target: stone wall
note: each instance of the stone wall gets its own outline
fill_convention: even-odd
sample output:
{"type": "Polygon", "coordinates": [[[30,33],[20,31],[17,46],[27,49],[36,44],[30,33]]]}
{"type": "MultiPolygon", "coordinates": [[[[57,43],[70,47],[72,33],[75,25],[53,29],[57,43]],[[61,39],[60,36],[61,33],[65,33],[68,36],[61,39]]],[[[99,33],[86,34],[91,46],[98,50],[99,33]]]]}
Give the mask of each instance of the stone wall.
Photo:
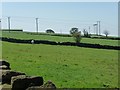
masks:
{"type": "MultiPolygon", "coordinates": [[[[41,88],[43,89],[48,88],[54,90],[52,89],[56,89],[55,83],[54,85],[52,82],[53,81],[48,81],[45,83],[44,84],[44,80],[42,76],[29,76],[22,72],[14,71],[10,69],[10,65],[9,62],[8,62],[4,60],[0,60],[0,68],[1,72],[0,77],[0,81],[2,85],[5,84],[11,85],[11,88],[9,89],[14,90],[41,90],[41,88]],[[4,66],[4,70],[3,68],[4,66]]],[[[3,90],[7,90],[7,88],[5,87],[3,88],[1,89],[3,90]]]]}
{"type": "MultiPolygon", "coordinates": [[[[60,45],[69,46],[73,46],[84,47],[91,48],[104,49],[118,50],[120,50],[120,46],[114,46],[104,45],[96,44],[82,43],[66,42],[59,42],[44,40],[34,40],[34,44],[43,44],[56,45],[60,45]]],[[[11,38],[1,37],[0,39],[3,41],[11,42],[16,43],[22,43],[31,44],[31,41],[33,40],[27,40],[17,39],[11,38]]]]}

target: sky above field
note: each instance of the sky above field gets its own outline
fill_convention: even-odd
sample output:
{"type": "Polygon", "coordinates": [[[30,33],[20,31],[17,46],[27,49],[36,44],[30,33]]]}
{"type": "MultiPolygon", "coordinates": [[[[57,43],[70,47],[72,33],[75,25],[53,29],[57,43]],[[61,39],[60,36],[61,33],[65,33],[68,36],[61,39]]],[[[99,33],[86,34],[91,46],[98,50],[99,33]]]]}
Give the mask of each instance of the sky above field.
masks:
{"type": "Polygon", "coordinates": [[[110,34],[110,35],[114,35],[117,36],[118,34],[118,3],[116,2],[3,2],[2,5],[2,28],[8,28],[7,17],[11,16],[10,17],[11,23],[11,28],[14,29],[23,29],[24,31],[28,31],[35,32],[36,30],[36,25],[35,27],[36,21],[35,23],[35,18],[39,18],[39,32],[45,32],[45,30],[50,28],[54,30],[55,32],[60,33],[69,33],[69,30],[73,27],[78,27],[80,31],[84,31],[82,30],[85,29],[89,32],[91,33],[95,33],[93,25],[94,23],[95,25],[96,21],[101,21],[101,34],[103,34],[104,30],[108,30],[110,34]],[[90,31],[89,29],[90,26],[90,31]]]}

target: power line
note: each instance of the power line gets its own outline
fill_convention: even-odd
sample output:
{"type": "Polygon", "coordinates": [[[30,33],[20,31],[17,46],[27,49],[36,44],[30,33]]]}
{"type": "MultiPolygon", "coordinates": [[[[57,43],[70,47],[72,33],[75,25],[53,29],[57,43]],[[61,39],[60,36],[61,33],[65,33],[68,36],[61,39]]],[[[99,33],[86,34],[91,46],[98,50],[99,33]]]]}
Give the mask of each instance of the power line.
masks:
{"type": "MultiPolygon", "coordinates": [[[[84,27],[85,26],[89,26],[89,32],[90,34],[92,31],[93,30],[90,31],[91,27],[90,29],[90,26],[92,26],[92,20],[91,22],[87,21],[75,20],[66,19],[62,19],[58,18],[60,19],[53,18],[55,19],[53,20],[49,18],[42,18],[38,17],[38,18],[32,17],[17,16],[8,16],[10,17],[3,16],[1,19],[3,19],[4,20],[4,17],[6,18],[5,20],[7,20],[8,18],[8,28],[10,33],[11,26],[11,21],[13,24],[12,25],[14,25],[15,27],[16,23],[14,22],[18,22],[23,23],[21,25],[26,24],[24,26],[34,23],[33,24],[35,23],[35,25],[34,29],[35,27],[37,34],[39,31],[39,24],[41,24],[42,24],[41,27],[45,24],[46,26],[46,23],[54,26],[54,24],[53,23],[51,24],[50,22],[54,22],[55,24],[64,25],[64,23],[66,27],[68,25],[69,26],[73,25],[71,26],[80,26],[84,27]],[[41,22],[39,23],[39,19],[40,19],[41,22]],[[34,21],[35,19],[35,22],[34,21]]],[[[97,33],[95,34],[100,35],[101,34],[100,21],[97,21],[97,23],[94,27],[95,32],[93,33],[97,33]]],[[[17,24],[19,25],[21,24],[17,24]]]]}
{"type": "MultiPolygon", "coordinates": [[[[44,18],[38,17],[39,19],[48,20],[46,21],[50,20],[48,21],[53,20],[57,20],[61,21],[59,20],[64,21],[68,21],[66,22],[70,21],[74,22],[72,21],[79,22],[83,22],[81,23],[86,22],[93,22],[88,20],[87,21],[83,21],[76,19],[71,19],[59,18],[54,18],[42,17],[44,18]]],[[[33,17],[21,16],[9,16],[12,18],[35,18],[37,17],[33,17]]],[[[4,17],[9,17],[7,16],[1,16],[4,17]]]]}

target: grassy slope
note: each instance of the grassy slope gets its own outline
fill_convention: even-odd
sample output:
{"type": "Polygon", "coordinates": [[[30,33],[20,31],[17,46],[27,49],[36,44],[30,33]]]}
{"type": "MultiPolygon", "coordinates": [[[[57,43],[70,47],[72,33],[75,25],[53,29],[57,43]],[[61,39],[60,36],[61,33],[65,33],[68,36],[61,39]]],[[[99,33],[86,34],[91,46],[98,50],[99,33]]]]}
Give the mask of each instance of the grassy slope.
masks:
{"type": "Polygon", "coordinates": [[[3,59],[9,60],[10,63],[13,70],[21,71],[26,73],[29,75],[34,75],[43,76],[45,80],[52,80],[57,86],[58,87],[70,87],[68,88],[83,87],[88,88],[97,87],[95,88],[103,87],[104,83],[105,85],[109,85],[109,87],[119,87],[117,86],[118,80],[118,51],[114,50],[110,50],[94,49],[77,47],[63,46],[57,46],[45,45],[39,44],[41,45],[21,44],[17,44],[5,42],[3,42],[3,47],[2,45],[3,51],[3,59]]]}
{"type": "MultiPolygon", "coordinates": [[[[42,35],[34,35],[28,34],[21,32],[10,32],[12,33],[6,32],[4,32],[2,33],[3,37],[9,37],[21,39],[29,39],[44,40],[48,40],[60,42],[74,42],[74,39],[71,37],[62,37],[56,36],[42,35]]],[[[118,40],[112,40],[98,39],[83,38],[82,38],[81,42],[86,43],[98,44],[105,45],[118,46],[118,40]]]]}

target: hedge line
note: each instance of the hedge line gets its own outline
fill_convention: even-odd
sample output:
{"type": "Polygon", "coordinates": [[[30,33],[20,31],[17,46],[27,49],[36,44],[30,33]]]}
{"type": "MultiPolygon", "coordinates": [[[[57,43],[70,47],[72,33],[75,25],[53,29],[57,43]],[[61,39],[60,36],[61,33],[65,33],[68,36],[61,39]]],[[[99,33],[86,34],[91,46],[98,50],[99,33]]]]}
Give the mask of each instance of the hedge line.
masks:
{"type": "Polygon", "coordinates": [[[36,35],[44,35],[55,36],[68,37],[72,37],[72,35],[68,34],[63,34],[51,33],[36,33],[26,32],[27,34],[36,35]]]}
{"type": "MultiPolygon", "coordinates": [[[[36,35],[46,35],[55,36],[68,37],[72,37],[72,35],[68,34],[62,34],[52,33],[54,34],[48,33],[36,33],[26,32],[27,34],[36,35]]],[[[120,40],[120,37],[109,37],[108,35],[107,39],[105,36],[92,36],[92,35],[87,37],[85,36],[81,36],[85,38],[100,39],[104,39],[115,40],[120,40]]]]}
{"type": "Polygon", "coordinates": [[[103,39],[116,40],[120,40],[120,37],[106,37],[108,38],[101,36],[103,37],[92,37],[90,38],[97,39],[103,39]]]}
{"type": "MultiPolygon", "coordinates": [[[[109,49],[116,50],[120,50],[120,46],[114,46],[104,45],[96,44],[82,43],[66,42],[59,42],[44,40],[34,40],[34,44],[43,44],[56,45],[60,45],[69,46],[73,46],[84,47],[91,48],[104,49],[109,49]]],[[[0,37],[1,40],[4,41],[16,43],[22,43],[31,44],[31,40],[27,40],[17,39],[12,38],[0,37]]]]}
{"type": "Polygon", "coordinates": [[[9,29],[11,30],[7,29],[2,29],[2,31],[11,31],[9,32],[13,31],[11,32],[15,31],[22,32],[24,31],[21,29],[9,29]]]}

